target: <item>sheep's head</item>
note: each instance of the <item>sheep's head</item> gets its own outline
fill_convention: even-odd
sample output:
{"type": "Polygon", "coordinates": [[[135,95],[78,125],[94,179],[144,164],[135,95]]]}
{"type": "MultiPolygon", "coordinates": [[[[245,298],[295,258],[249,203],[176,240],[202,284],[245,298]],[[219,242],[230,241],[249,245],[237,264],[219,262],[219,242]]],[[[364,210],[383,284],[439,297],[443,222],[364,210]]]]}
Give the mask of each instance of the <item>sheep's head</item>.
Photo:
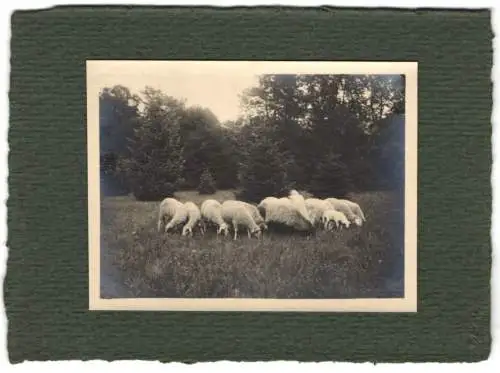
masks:
{"type": "Polygon", "coordinates": [[[204,235],[205,233],[206,228],[206,224],[204,220],[202,219],[200,219],[197,224],[197,227],[201,234],[204,235]]]}
{"type": "Polygon", "coordinates": [[[193,234],[192,229],[190,227],[186,226],[184,226],[182,230],[182,236],[190,235],[191,237],[193,234]]]}
{"type": "Polygon", "coordinates": [[[258,238],[260,238],[262,234],[262,232],[259,226],[255,227],[251,232],[251,234],[258,238]]]}
{"type": "Polygon", "coordinates": [[[354,218],[354,222],[357,226],[361,226],[362,224],[362,219],[358,217],[356,217],[354,218]]]}
{"type": "Polygon", "coordinates": [[[229,233],[229,228],[227,224],[226,223],[222,223],[217,230],[217,233],[218,235],[222,233],[223,233],[226,238],[229,233]]]}
{"type": "Polygon", "coordinates": [[[268,230],[268,227],[266,223],[264,222],[262,222],[259,225],[259,229],[260,227],[261,231],[265,231],[268,230]]]}
{"type": "Polygon", "coordinates": [[[326,227],[327,230],[331,231],[335,226],[338,230],[339,227],[336,221],[331,220],[327,219],[325,219],[326,227]]]}

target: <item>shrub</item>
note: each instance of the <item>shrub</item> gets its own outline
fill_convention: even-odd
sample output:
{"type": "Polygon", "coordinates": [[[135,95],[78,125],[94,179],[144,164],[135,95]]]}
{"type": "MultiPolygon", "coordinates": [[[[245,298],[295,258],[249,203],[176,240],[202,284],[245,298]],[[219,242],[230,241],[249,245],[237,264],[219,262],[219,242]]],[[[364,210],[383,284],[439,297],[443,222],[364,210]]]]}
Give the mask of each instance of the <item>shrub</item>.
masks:
{"type": "Polygon", "coordinates": [[[216,183],[212,175],[208,169],[205,169],[201,175],[199,184],[198,188],[198,192],[201,194],[212,194],[216,192],[216,183]]]}

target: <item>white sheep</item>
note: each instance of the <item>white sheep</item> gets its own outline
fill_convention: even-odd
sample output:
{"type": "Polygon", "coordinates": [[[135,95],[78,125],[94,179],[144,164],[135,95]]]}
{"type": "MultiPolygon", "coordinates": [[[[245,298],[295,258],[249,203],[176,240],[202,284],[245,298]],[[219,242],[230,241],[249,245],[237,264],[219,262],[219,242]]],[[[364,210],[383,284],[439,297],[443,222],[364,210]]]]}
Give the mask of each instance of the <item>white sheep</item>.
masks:
{"type": "Polygon", "coordinates": [[[208,199],[203,202],[201,206],[201,212],[202,218],[203,230],[206,230],[206,223],[210,224],[214,224],[218,227],[217,230],[217,235],[224,233],[225,236],[227,236],[229,232],[229,227],[222,217],[221,209],[222,205],[216,200],[212,199],[208,199]]]}
{"type": "Polygon", "coordinates": [[[255,222],[261,229],[262,230],[266,230],[268,229],[267,224],[266,224],[264,219],[260,213],[258,208],[252,204],[246,202],[242,202],[248,210],[250,213],[255,222]]]}
{"type": "Polygon", "coordinates": [[[315,198],[309,198],[305,200],[306,208],[313,224],[313,225],[317,226],[322,223],[322,219],[323,213],[327,210],[332,208],[331,204],[327,201],[321,199],[315,198]]]}
{"type": "Polygon", "coordinates": [[[165,232],[167,232],[174,227],[183,223],[188,219],[188,213],[183,203],[180,202],[174,198],[165,198],[160,204],[159,210],[158,223],[158,232],[162,232],[163,227],[165,232]]]}
{"type": "Polygon", "coordinates": [[[234,231],[234,240],[238,239],[237,238],[238,227],[242,226],[246,227],[249,238],[253,235],[260,237],[261,233],[261,229],[255,222],[248,208],[244,202],[233,200],[228,200],[224,202],[223,201],[221,210],[222,216],[225,222],[233,225],[234,231]]]}
{"type": "Polygon", "coordinates": [[[313,224],[313,223],[309,215],[305,204],[305,200],[303,196],[295,190],[291,190],[288,197],[292,202],[293,204],[297,209],[303,216],[304,218],[313,224]]]}
{"type": "Polygon", "coordinates": [[[264,218],[266,224],[273,222],[283,224],[291,227],[299,231],[307,231],[312,230],[313,226],[310,220],[304,217],[304,215],[300,213],[296,207],[289,198],[266,197],[258,204],[258,209],[264,218]]]}
{"type": "Polygon", "coordinates": [[[330,223],[333,222],[338,230],[338,228],[342,229],[342,225],[349,229],[350,224],[349,220],[347,218],[344,213],[341,212],[334,209],[328,209],[323,212],[321,219],[325,230],[331,230],[330,227],[330,223]]]}
{"type": "Polygon", "coordinates": [[[349,206],[354,214],[359,218],[360,218],[362,222],[365,222],[366,220],[363,212],[359,205],[359,204],[356,203],[352,201],[345,199],[340,199],[349,206]]]}
{"type": "Polygon", "coordinates": [[[201,225],[201,214],[200,210],[197,205],[190,201],[187,202],[183,204],[187,212],[188,219],[182,230],[182,235],[184,236],[189,235],[193,236],[193,228],[198,227],[203,234],[203,229],[201,225]]]}
{"type": "Polygon", "coordinates": [[[362,225],[362,221],[351,209],[348,204],[341,200],[336,198],[327,198],[326,201],[328,201],[333,208],[334,209],[343,213],[347,218],[350,222],[354,222],[357,226],[361,226],[362,225]]]}

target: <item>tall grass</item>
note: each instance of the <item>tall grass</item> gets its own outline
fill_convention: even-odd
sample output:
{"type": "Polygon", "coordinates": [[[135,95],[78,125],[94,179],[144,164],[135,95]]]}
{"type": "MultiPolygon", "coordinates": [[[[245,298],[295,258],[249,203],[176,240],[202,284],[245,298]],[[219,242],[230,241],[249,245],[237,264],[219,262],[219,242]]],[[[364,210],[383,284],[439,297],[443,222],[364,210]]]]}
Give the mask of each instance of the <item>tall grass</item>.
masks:
{"type": "MultiPolygon", "coordinates": [[[[189,297],[302,298],[338,298],[404,296],[400,291],[389,294],[386,288],[387,279],[394,276],[395,267],[403,265],[400,259],[403,231],[402,212],[397,198],[388,191],[356,195],[351,198],[361,204],[368,221],[363,226],[331,232],[318,231],[309,236],[268,232],[259,240],[255,238],[250,239],[244,234],[235,241],[230,238],[217,237],[215,232],[209,232],[204,236],[182,237],[177,233],[165,235],[156,233],[157,203],[137,202],[127,197],[105,198],[102,205],[102,249],[113,259],[107,264],[117,272],[116,281],[124,285],[128,292],[122,296],[145,297],[189,297]]],[[[219,191],[215,195],[201,196],[194,192],[182,192],[175,196],[182,201],[191,200],[199,205],[204,199],[213,198],[221,201],[234,198],[234,191],[219,191]]],[[[401,291],[403,279],[397,279],[401,291]]]]}

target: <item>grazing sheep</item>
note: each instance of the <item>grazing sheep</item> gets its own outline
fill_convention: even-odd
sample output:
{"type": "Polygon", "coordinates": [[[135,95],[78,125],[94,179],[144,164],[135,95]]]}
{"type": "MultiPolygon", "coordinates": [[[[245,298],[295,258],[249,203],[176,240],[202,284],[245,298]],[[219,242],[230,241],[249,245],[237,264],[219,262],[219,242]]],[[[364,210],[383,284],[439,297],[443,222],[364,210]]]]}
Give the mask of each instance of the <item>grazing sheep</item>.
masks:
{"type": "Polygon", "coordinates": [[[329,202],[316,198],[309,198],[305,200],[306,208],[314,226],[317,226],[322,223],[322,217],[324,212],[332,208],[329,202]]]}
{"type": "Polygon", "coordinates": [[[348,220],[355,223],[357,226],[361,226],[362,222],[360,218],[354,214],[348,204],[343,201],[339,199],[333,198],[327,198],[326,201],[328,201],[333,208],[334,209],[343,213],[344,213],[348,220]]]}
{"type": "Polygon", "coordinates": [[[200,210],[197,205],[189,201],[184,204],[188,217],[188,219],[182,230],[182,235],[184,236],[189,235],[193,236],[193,228],[198,227],[203,234],[203,229],[201,225],[201,214],[200,210]]]}
{"type": "Polygon", "coordinates": [[[304,215],[300,213],[296,207],[289,198],[266,197],[259,203],[258,208],[259,211],[264,218],[266,224],[273,223],[278,223],[286,225],[300,231],[310,231],[313,227],[313,226],[310,220],[304,217],[304,215]]]}
{"type": "Polygon", "coordinates": [[[188,216],[187,210],[183,204],[174,198],[165,198],[160,204],[159,210],[158,223],[158,232],[160,232],[164,229],[165,232],[167,232],[171,229],[183,223],[187,220],[188,216]]]}
{"type": "Polygon", "coordinates": [[[267,225],[264,220],[264,219],[260,213],[258,208],[252,204],[246,202],[242,202],[246,207],[249,211],[256,224],[262,229],[260,230],[266,230],[268,229],[267,225]]]}
{"type": "Polygon", "coordinates": [[[217,201],[213,199],[208,199],[203,202],[201,206],[201,211],[203,228],[204,232],[206,229],[206,223],[210,224],[214,224],[218,227],[217,230],[217,236],[223,232],[226,237],[229,232],[229,227],[222,217],[221,209],[222,205],[217,201]]]}
{"type": "Polygon", "coordinates": [[[291,190],[288,197],[299,212],[304,218],[313,224],[313,223],[309,215],[305,204],[305,200],[303,196],[295,190],[291,190]]]}
{"type": "Polygon", "coordinates": [[[362,210],[358,204],[352,201],[345,199],[340,199],[349,206],[354,214],[364,222],[366,221],[364,214],[362,210]]]}
{"type": "Polygon", "coordinates": [[[238,239],[237,238],[238,226],[242,226],[246,227],[249,238],[253,235],[260,237],[261,231],[260,227],[256,224],[254,220],[245,203],[240,201],[232,200],[228,200],[224,202],[223,201],[221,210],[222,216],[225,222],[233,225],[234,231],[234,240],[238,239]]]}
{"type": "Polygon", "coordinates": [[[333,222],[338,230],[339,227],[341,229],[343,224],[346,228],[349,228],[350,224],[349,220],[347,218],[344,213],[341,212],[334,209],[328,209],[323,212],[323,213],[321,217],[321,220],[324,225],[324,229],[327,230],[331,230],[330,227],[330,223],[333,222]]]}

